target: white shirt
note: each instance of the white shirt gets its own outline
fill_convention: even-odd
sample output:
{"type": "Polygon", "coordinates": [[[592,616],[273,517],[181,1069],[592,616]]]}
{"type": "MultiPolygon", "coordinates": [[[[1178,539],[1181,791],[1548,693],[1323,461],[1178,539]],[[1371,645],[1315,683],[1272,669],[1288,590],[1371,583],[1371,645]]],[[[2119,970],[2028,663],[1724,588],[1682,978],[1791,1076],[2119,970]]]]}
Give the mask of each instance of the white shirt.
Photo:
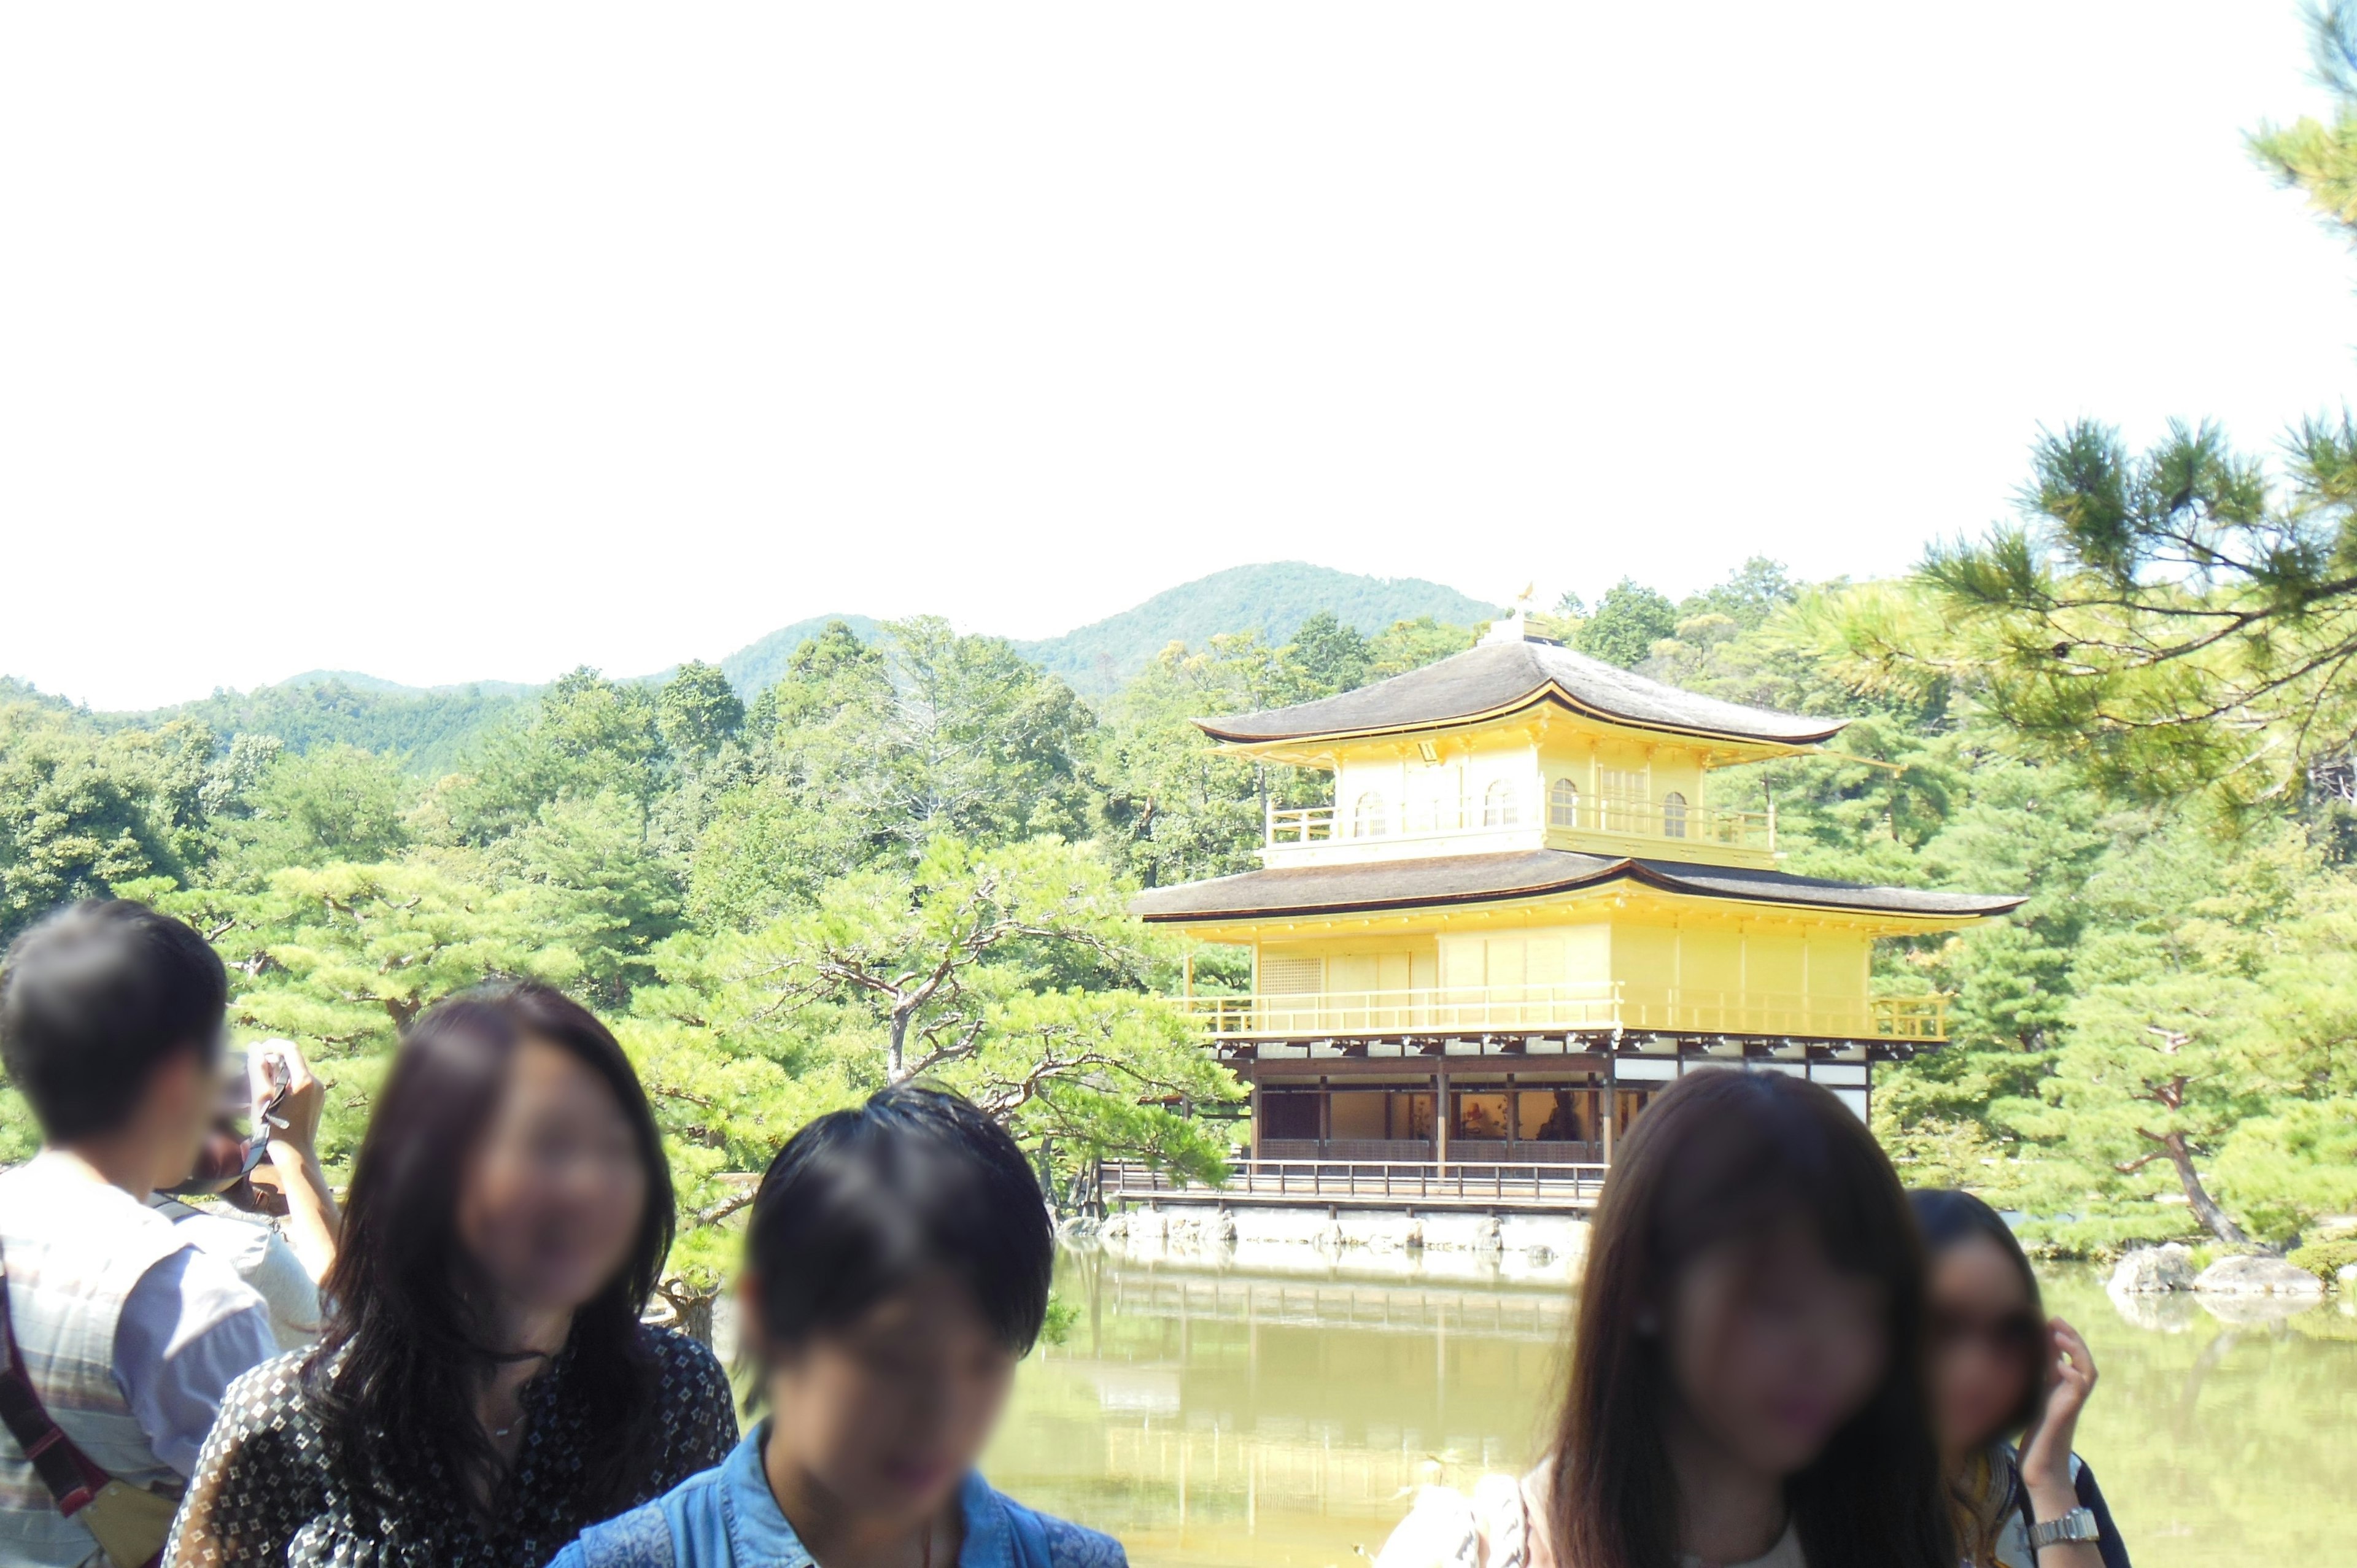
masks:
{"type": "Polygon", "coordinates": [[[168,1219],[201,1250],[225,1262],[268,1305],[273,1333],[281,1352],[307,1348],[317,1339],[323,1326],[318,1290],[296,1253],[273,1222],[223,1206],[198,1207],[161,1193],[150,1198],[149,1205],[168,1219]]]}

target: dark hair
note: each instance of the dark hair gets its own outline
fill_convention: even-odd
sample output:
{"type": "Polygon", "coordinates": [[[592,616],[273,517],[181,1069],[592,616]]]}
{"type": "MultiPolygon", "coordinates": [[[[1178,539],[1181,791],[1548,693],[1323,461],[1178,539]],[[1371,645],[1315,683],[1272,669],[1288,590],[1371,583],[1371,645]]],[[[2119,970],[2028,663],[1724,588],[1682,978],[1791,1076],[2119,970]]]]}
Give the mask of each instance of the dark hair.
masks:
{"type": "MultiPolygon", "coordinates": [[[[2028,1311],[2041,1326],[2045,1320],[2041,1292],[2033,1269],[2018,1239],[1998,1213],[1973,1194],[1954,1189],[1918,1189],[1908,1192],[1928,1262],[1957,1244],[1978,1238],[1995,1241],[2018,1272],[2028,1298],[2028,1311]]],[[[1986,1434],[1982,1442],[1992,1443],[2018,1433],[2034,1422],[2043,1406],[2044,1380],[2034,1370],[2026,1378],[2024,1397],[2001,1430],[1986,1434]]]]}
{"type": "Polygon", "coordinates": [[[1675,1396],[1664,1345],[1640,1320],[1663,1312],[1680,1272],[1706,1249],[1740,1237],[1770,1241],[1791,1219],[1803,1220],[1835,1267],[1876,1278],[1887,1301],[1889,1362],[1875,1394],[1786,1489],[1811,1568],[1952,1568],[1955,1561],[1921,1372],[1923,1272],[1913,1224],[1895,1174],[1862,1122],[1826,1090],[1782,1074],[1706,1069],[1685,1076],[1651,1102],[1619,1151],[1591,1228],[1571,1354],[1571,1374],[1557,1435],[1550,1510],[1559,1562],[1581,1568],[1671,1568],[1676,1560],[1677,1485],[1662,1436],[1662,1413],[1675,1396]]]}
{"type": "Polygon", "coordinates": [[[1053,1264],[1053,1233],[1039,1186],[1013,1137],[972,1103],[952,1093],[904,1084],[879,1091],[858,1109],[834,1112],[804,1126],[780,1152],[763,1176],[752,1210],[747,1246],[748,1267],[759,1281],[763,1329],[770,1343],[791,1348],[817,1333],[845,1326],[879,1302],[934,1270],[944,1270],[967,1285],[996,1337],[1018,1355],[1028,1353],[1045,1321],[1053,1264]]]}
{"type": "Polygon", "coordinates": [[[326,1332],[304,1368],[330,1451],[355,1479],[387,1469],[416,1483],[436,1457],[461,1476],[490,1477],[498,1461],[473,1412],[474,1380],[493,1360],[481,1335],[482,1285],[456,1231],[463,1175],[494,1113],[517,1047],[529,1036],[563,1049],[605,1081],[635,1133],[647,1180],[646,1208],[627,1265],[574,1316],[567,1384],[583,1399],[587,1429],[608,1438],[575,1483],[593,1519],[620,1511],[644,1474],[642,1453],[655,1430],[656,1370],[640,1320],[673,1238],[676,1208],[667,1165],[648,1099],[615,1037],[586,1007],[547,986],[504,982],[470,990],[428,1007],[405,1031],[356,1155],[336,1260],[322,1285],[331,1308],[326,1332]]]}
{"type": "Polygon", "coordinates": [[[192,1050],[208,1065],[219,1058],[228,991],[225,969],[210,944],[187,924],[135,901],[88,899],[51,915],[16,938],[0,968],[0,1058],[51,1142],[70,1142],[115,1131],[133,1118],[153,1071],[171,1057],[192,1050]]]}

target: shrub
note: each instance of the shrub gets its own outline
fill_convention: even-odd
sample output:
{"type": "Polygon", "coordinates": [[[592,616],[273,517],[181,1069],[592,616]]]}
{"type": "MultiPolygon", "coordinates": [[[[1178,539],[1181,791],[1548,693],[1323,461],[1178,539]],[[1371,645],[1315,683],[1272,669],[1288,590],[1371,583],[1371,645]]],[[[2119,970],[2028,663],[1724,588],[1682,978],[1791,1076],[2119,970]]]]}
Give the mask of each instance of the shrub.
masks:
{"type": "Polygon", "coordinates": [[[2357,1237],[2313,1241],[2287,1254],[2287,1261],[2298,1267],[2316,1274],[2329,1284],[2336,1283],[2339,1271],[2345,1266],[2357,1265],[2357,1237]]]}

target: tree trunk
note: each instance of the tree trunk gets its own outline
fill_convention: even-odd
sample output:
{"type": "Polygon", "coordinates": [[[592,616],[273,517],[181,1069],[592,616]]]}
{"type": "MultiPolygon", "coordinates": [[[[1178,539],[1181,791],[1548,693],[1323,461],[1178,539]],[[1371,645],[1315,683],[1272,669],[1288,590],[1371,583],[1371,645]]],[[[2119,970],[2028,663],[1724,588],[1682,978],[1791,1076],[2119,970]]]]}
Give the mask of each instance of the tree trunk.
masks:
{"type": "Polygon", "coordinates": [[[720,1293],[719,1286],[699,1287],[675,1276],[658,1284],[657,1293],[672,1308],[674,1316],[673,1326],[707,1347],[712,1344],[715,1305],[720,1293]]]}
{"type": "Polygon", "coordinates": [[[2249,1246],[2249,1238],[2207,1192],[2195,1168],[2183,1132],[2173,1130],[2158,1141],[2176,1172],[2192,1213],[2221,1241],[2233,1246],[2249,1246]]]}
{"type": "Polygon", "coordinates": [[[903,1081],[908,1075],[905,1059],[905,1038],[909,1022],[908,1013],[896,1007],[889,1015],[889,1031],[888,1049],[888,1082],[894,1084],[903,1081]]]}

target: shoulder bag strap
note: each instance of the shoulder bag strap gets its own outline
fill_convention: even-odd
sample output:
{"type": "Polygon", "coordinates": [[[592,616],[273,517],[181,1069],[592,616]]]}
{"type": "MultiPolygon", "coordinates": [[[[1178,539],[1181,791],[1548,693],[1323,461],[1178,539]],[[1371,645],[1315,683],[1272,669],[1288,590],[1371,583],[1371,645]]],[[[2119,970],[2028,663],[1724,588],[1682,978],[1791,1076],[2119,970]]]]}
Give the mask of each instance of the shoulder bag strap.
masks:
{"type": "Polygon", "coordinates": [[[52,1496],[61,1515],[70,1518],[86,1507],[112,1478],[90,1461],[49,1416],[31,1381],[14,1335],[9,1305],[5,1255],[0,1253],[0,1339],[5,1339],[5,1363],[0,1369],[0,1419],[52,1496]]]}

